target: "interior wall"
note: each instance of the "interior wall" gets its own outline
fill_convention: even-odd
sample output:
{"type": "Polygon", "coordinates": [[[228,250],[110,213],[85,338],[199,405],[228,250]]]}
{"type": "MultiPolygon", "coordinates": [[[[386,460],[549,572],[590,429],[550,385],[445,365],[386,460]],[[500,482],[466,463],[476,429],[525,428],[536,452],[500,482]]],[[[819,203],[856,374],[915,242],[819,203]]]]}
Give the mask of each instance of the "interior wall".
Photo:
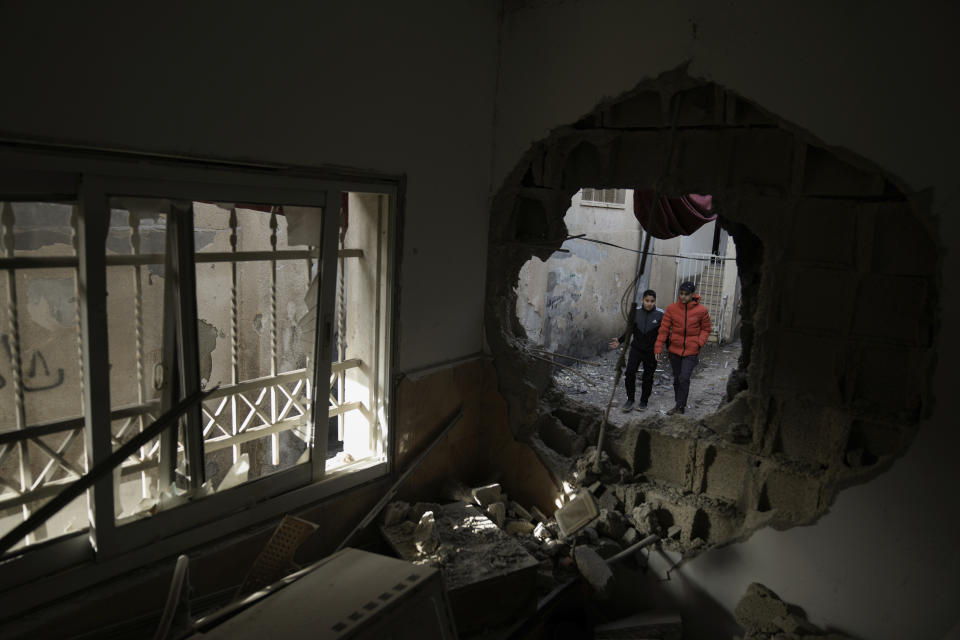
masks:
{"type": "MultiPolygon", "coordinates": [[[[960,163],[952,152],[960,140],[955,118],[960,102],[955,83],[944,82],[960,52],[948,26],[956,23],[958,8],[942,3],[920,6],[894,2],[870,5],[807,3],[782,6],[753,1],[731,5],[701,1],[655,5],[626,1],[509,0],[501,29],[501,73],[498,92],[493,185],[495,189],[528,148],[555,127],[575,122],[600,102],[689,60],[689,74],[722,84],[833,145],[861,154],[905,181],[904,188],[915,191],[933,188],[933,210],[939,217],[938,241],[945,250],[943,274],[956,272],[958,187],[955,179],[960,163]]],[[[960,601],[960,554],[955,545],[960,526],[950,495],[960,479],[952,454],[959,443],[952,408],[943,401],[950,388],[948,367],[959,355],[956,332],[941,331],[934,392],[938,400],[932,418],[922,423],[913,447],[890,471],[866,485],[843,492],[827,514],[813,527],[757,533],[747,542],[704,554],[684,564],[670,585],[681,603],[693,607],[690,584],[729,611],[752,579],[762,581],[787,600],[805,607],[815,624],[835,627],[864,638],[940,638],[957,622],[955,603],[960,601]]],[[[946,277],[942,284],[941,327],[951,327],[960,319],[957,282],[946,277]]]]}
{"type": "Polygon", "coordinates": [[[5,99],[0,102],[0,139],[23,139],[203,157],[310,165],[336,165],[407,176],[398,365],[406,370],[480,351],[488,193],[496,64],[496,3],[456,0],[439,4],[425,0],[397,3],[373,0],[359,3],[296,2],[266,11],[261,5],[220,2],[189,3],[150,14],[141,7],[99,3],[57,5],[55,10],[38,3],[4,3],[0,15],[5,33],[0,40],[0,71],[5,99]]]}

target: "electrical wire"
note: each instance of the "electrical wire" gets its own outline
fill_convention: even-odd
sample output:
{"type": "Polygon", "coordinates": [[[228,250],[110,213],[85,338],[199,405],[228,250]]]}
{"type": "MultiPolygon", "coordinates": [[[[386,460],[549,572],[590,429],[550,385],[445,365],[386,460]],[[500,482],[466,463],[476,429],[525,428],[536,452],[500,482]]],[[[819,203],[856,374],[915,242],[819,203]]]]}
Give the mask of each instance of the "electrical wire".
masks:
{"type": "MultiPolygon", "coordinates": [[[[715,256],[707,257],[694,257],[676,254],[667,254],[648,251],[647,255],[651,256],[679,258],[702,261],[725,261],[736,260],[736,258],[730,257],[719,257],[715,256]]],[[[633,253],[642,254],[642,250],[633,249],[612,243],[592,238],[586,237],[584,233],[576,236],[569,236],[563,240],[581,240],[609,246],[633,253]]]]}

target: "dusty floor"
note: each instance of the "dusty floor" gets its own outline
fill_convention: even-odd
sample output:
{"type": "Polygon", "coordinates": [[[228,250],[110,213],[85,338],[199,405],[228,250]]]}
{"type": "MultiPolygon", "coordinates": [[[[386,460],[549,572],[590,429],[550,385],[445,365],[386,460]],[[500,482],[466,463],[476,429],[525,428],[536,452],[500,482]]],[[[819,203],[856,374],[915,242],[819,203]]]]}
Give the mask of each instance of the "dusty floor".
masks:
{"type": "MultiPolygon", "coordinates": [[[[693,374],[686,415],[695,419],[704,417],[717,410],[722,400],[729,375],[735,368],[741,349],[740,340],[720,345],[711,342],[701,351],[699,363],[693,374]]],[[[574,362],[571,366],[584,377],[558,367],[554,373],[554,380],[560,389],[574,399],[605,409],[610,396],[619,350],[611,350],[589,359],[600,366],[574,362]]],[[[610,414],[610,423],[622,424],[628,420],[655,412],[664,413],[674,406],[673,379],[669,362],[665,359],[657,365],[653,390],[647,409],[641,411],[635,410],[625,414],[619,408],[627,398],[622,377],[618,387],[610,414]]],[[[637,378],[637,399],[640,394],[641,365],[637,378]]],[[[568,362],[558,357],[558,362],[568,362]]]]}

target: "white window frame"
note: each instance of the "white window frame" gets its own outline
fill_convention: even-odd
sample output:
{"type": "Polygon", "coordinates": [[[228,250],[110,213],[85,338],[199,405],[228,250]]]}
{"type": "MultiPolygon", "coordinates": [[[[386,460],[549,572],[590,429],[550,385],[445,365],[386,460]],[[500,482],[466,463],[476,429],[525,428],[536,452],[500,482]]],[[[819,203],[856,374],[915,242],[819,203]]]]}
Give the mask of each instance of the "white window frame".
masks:
{"type": "Polygon", "coordinates": [[[606,208],[626,209],[626,189],[609,189],[583,188],[580,192],[581,197],[580,201],[583,206],[606,208]],[[597,193],[605,194],[610,191],[615,192],[615,198],[622,193],[624,197],[624,202],[608,202],[605,200],[597,200],[592,198],[587,198],[588,192],[591,196],[597,193]]]}
{"type": "MultiPolygon", "coordinates": [[[[320,254],[312,408],[327,408],[327,387],[324,382],[331,377],[337,265],[341,194],[348,191],[386,195],[389,234],[375,259],[384,261],[385,283],[377,302],[382,317],[377,322],[377,352],[383,355],[374,374],[382,382],[376,438],[382,439],[377,456],[326,472],[327,413],[314,421],[311,461],[140,520],[119,524],[115,521],[113,474],[97,483],[89,492],[90,528],[5,554],[0,579],[0,596],[6,612],[11,614],[74,592],[102,580],[297,509],[389,473],[393,448],[383,439],[392,436],[392,315],[397,227],[396,214],[400,179],[384,176],[345,178],[308,170],[289,170],[174,161],[143,156],[96,155],[88,153],[0,147],[0,201],[72,200],[79,211],[77,257],[56,266],[77,266],[78,287],[85,292],[80,303],[84,388],[84,433],[88,469],[111,453],[109,384],[90,384],[91,380],[107,380],[106,262],[104,242],[110,217],[109,197],[115,195],[172,198],[221,202],[255,202],[324,207],[320,254]],[[68,581],[50,574],[67,570],[72,574],[68,581]]],[[[0,266],[11,266],[17,259],[0,257],[0,266]]],[[[17,432],[18,437],[29,438],[32,427],[17,432]]]]}

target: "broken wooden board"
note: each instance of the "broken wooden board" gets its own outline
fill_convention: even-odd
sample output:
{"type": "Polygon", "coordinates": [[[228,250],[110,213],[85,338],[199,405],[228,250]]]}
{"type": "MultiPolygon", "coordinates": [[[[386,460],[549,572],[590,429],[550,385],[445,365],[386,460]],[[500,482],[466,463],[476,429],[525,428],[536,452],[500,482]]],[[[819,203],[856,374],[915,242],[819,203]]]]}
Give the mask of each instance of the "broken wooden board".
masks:
{"type": "Polygon", "coordinates": [[[380,527],[384,537],[399,556],[415,564],[436,567],[441,570],[459,632],[465,634],[506,624],[534,613],[536,609],[536,574],[538,563],[517,540],[506,534],[475,506],[462,503],[444,505],[439,513],[435,513],[435,531],[439,544],[434,551],[423,553],[418,551],[414,538],[415,523],[408,520],[395,525],[380,527]]]}

